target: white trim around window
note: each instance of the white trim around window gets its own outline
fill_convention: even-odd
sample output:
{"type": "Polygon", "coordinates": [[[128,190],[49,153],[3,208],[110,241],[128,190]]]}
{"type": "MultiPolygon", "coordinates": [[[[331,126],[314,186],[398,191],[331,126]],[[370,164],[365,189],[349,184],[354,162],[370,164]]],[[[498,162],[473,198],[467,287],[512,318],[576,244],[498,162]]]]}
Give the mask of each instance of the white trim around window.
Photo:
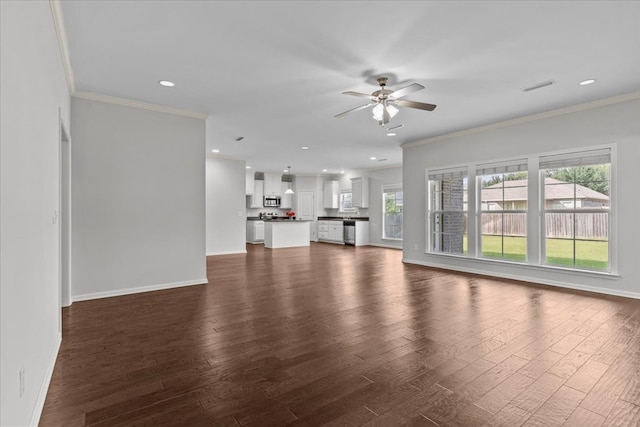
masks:
{"type": "Polygon", "coordinates": [[[403,189],[402,184],[390,184],[388,185],[382,185],[382,222],[381,239],[386,240],[403,241],[403,189]],[[390,213],[387,212],[387,194],[394,194],[394,206],[396,212],[390,213]],[[388,225],[387,222],[388,219],[394,221],[394,224],[388,225]],[[399,193],[401,197],[397,197],[399,193]]]}
{"type": "MultiPolygon", "coordinates": [[[[516,264],[540,269],[573,271],[580,274],[603,276],[618,276],[617,233],[617,187],[616,150],[615,143],[592,147],[535,154],[487,162],[481,162],[429,170],[425,170],[425,226],[426,254],[472,259],[482,262],[516,264]],[[547,264],[545,249],[547,226],[544,213],[553,211],[545,208],[545,170],[556,168],[609,164],[609,206],[605,209],[608,214],[608,265],[605,269],[600,265],[596,268],[582,266],[574,260],[572,265],[547,264]],[[527,184],[522,190],[527,192],[526,201],[528,207],[523,211],[520,206],[500,211],[508,213],[513,210],[519,213],[526,212],[525,252],[526,258],[520,261],[482,257],[480,234],[482,233],[482,186],[477,177],[495,174],[515,173],[527,171],[527,184]],[[433,215],[435,211],[433,182],[464,176],[468,177],[466,212],[462,211],[468,215],[467,244],[466,252],[451,253],[434,248],[434,220],[433,215]]],[[[572,209],[581,214],[589,214],[594,209],[572,209]]],[[[495,208],[504,209],[503,205],[495,208]]],[[[560,212],[570,212],[565,209],[560,212]]]]}

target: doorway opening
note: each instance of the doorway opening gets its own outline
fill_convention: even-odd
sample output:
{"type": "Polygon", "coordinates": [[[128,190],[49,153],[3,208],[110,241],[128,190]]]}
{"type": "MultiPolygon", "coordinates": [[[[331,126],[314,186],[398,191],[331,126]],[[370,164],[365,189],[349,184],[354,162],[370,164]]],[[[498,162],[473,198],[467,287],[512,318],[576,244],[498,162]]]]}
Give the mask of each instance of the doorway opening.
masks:
{"type": "MultiPolygon", "coordinates": [[[[60,116],[59,142],[60,162],[60,186],[59,217],[59,265],[59,288],[60,308],[68,306],[72,304],[71,291],[71,144],[69,135],[63,122],[60,116]]],[[[59,331],[61,331],[61,316],[60,314],[59,325],[59,331]]]]}

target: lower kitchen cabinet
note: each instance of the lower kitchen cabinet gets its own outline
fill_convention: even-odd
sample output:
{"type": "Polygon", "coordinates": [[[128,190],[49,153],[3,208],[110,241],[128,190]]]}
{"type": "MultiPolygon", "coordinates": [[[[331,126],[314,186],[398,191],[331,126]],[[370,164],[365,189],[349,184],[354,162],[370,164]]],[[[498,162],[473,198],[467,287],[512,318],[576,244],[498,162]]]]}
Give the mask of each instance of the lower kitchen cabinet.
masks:
{"type": "Polygon", "coordinates": [[[318,221],[318,240],[336,243],[344,243],[343,228],[343,221],[318,221]]]}
{"type": "Polygon", "coordinates": [[[246,236],[247,242],[252,243],[263,243],[264,239],[264,221],[254,220],[248,220],[246,224],[246,236]]]}

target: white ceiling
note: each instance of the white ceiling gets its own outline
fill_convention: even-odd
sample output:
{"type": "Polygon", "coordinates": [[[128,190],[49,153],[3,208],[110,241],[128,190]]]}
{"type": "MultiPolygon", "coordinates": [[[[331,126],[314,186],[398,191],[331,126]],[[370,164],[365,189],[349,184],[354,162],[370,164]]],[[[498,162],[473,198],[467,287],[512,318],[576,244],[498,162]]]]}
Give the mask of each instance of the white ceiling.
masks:
{"type": "Polygon", "coordinates": [[[580,103],[640,90],[640,1],[431,1],[214,1],[63,1],[63,9],[76,90],[102,94],[211,114],[206,150],[219,149],[221,155],[243,158],[257,171],[280,171],[292,165],[292,173],[316,173],[325,168],[334,173],[342,169],[362,169],[400,164],[402,143],[580,103]],[[389,89],[398,89],[416,81],[427,88],[405,98],[439,105],[433,112],[402,108],[390,125],[404,124],[396,137],[388,137],[368,111],[359,111],[338,119],[333,115],[366,103],[366,99],[341,95],[348,90],[370,93],[377,89],[376,76],[390,76],[389,89]],[[521,89],[552,79],[557,84],[526,93],[521,89]],[[163,78],[177,83],[174,88],[163,88],[156,83],[163,78]],[[597,78],[596,84],[581,87],[578,83],[586,78],[597,78]],[[370,156],[389,159],[383,162],[370,160],[370,156]]]}

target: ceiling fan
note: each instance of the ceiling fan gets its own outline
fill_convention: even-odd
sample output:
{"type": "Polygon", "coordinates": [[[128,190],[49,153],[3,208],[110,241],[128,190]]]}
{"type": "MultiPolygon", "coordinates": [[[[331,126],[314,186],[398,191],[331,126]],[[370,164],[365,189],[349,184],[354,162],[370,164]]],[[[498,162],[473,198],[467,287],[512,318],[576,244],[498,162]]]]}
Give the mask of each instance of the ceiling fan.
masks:
{"type": "Polygon", "coordinates": [[[415,108],[433,112],[437,105],[399,99],[409,94],[424,89],[423,85],[415,83],[395,91],[386,89],[387,77],[379,77],[377,80],[381,88],[375,91],[370,95],[362,93],[350,91],[342,92],[346,95],[369,98],[371,102],[336,115],[335,117],[342,117],[352,112],[365,109],[372,106],[373,119],[377,121],[379,125],[383,126],[389,123],[389,120],[395,116],[398,112],[398,106],[403,107],[415,108]]]}

